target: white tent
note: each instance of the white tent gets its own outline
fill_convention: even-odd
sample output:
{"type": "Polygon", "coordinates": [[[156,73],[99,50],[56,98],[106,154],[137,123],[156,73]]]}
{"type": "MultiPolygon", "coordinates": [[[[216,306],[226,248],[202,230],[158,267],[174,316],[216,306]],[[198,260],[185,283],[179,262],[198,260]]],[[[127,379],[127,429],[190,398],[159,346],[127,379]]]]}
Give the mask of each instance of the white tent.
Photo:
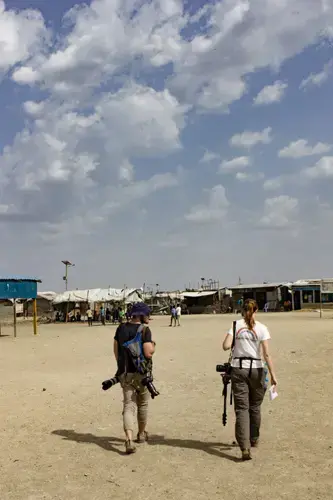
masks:
{"type": "Polygon", "coordinates": [[[119,302],[123,301],[126,303],[142,302],[141,293],[141,289],[128,288],[122,289],[116,289],[112,288],[104,289],[97,288],[97,289],[78,290],[68,291],[56,295],[53,301],[54,304],[58,304],[66,302],[73,302],[77,303],[84,302],[94,303],[115,302],[119,302]]]}

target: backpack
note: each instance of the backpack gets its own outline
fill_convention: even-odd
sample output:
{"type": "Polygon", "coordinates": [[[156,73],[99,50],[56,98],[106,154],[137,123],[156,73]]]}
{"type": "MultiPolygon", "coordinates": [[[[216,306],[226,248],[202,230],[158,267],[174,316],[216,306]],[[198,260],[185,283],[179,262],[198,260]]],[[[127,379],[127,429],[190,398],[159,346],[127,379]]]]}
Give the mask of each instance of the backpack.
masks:
{"type": "MultiPolygon", "coordinates": [[[[143,340],[145,333],[146,325],[140,325],[134,338],[124,343],[123,347],[129,356],[132,361],[137,373],[144,374],[152,370],[152,363],[151,359],[146,359],[143,352],[143,340]]],[[[127,367],[126,370],[127,373],[127,367]]]]}

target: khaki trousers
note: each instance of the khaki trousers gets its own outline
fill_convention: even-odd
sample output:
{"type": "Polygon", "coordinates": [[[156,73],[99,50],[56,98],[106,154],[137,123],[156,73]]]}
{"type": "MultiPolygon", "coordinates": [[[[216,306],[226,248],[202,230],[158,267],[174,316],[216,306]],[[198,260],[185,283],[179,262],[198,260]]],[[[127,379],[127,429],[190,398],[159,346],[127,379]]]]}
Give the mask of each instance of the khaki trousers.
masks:
{"type": "Polygon", "coordinates": [[[232,388],[234,399],[234,405],[236,417],[236,425],[235,432],[237,441],[241,450],[250,449],[251,441],[255,441],[259,439],[261,420],[261,405],[263,401],[266,390],[264,385],[265,379],[264,371],[262,368],[258,369],[252,368],[251,377],[249,377],[249,369],[232,368],[231,378],[232,388]]]}
{"type": "Polygon", "coordinates": [[[132,374],[128,373],[128,374],[120,376],[120,381],[123,391],[123,421],[124,431],[132,431],[133,433],[135,420],[137,420],[138,424],[143,426],[147,424],[148,412],[148,407],[149,393],[148,389],[141,384],[143,376],[136,373],[132,374]]]}

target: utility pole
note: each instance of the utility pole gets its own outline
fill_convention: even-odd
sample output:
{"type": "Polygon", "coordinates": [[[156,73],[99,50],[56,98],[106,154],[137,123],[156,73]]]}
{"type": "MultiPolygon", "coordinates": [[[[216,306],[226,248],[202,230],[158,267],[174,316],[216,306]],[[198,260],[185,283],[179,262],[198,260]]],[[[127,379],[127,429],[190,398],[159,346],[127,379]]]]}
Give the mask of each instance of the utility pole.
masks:
{"type": "Polygon", "coordinates": [[[64,274],[63,279],[65,282],[65,289],[67,292],[68,288],[68,268],[71,267],[75,267],[75,264],[74,264],[67,260],[62,260],[64,261],[60,261],[65,265],[65,276],[64,274]]]}

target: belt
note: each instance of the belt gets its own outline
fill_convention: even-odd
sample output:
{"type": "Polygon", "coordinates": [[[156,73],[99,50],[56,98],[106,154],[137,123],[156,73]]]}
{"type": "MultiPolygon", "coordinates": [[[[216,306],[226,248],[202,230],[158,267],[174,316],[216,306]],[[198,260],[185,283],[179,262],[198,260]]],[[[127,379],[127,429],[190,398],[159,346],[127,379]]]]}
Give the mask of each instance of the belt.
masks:
{"type": "Polygon", "coordinates": [[[240,363],[240,369],[242,369],[243,368],[242,363],[243,359],[244,360],[250,361],[250,366],[249,377],[251,377],[252,371],[252,367],[253,361],[261,361],[261,358],[242,357],[241,357],[236,357],[232,358],[235,360],[238,359],[240,363]]]}

